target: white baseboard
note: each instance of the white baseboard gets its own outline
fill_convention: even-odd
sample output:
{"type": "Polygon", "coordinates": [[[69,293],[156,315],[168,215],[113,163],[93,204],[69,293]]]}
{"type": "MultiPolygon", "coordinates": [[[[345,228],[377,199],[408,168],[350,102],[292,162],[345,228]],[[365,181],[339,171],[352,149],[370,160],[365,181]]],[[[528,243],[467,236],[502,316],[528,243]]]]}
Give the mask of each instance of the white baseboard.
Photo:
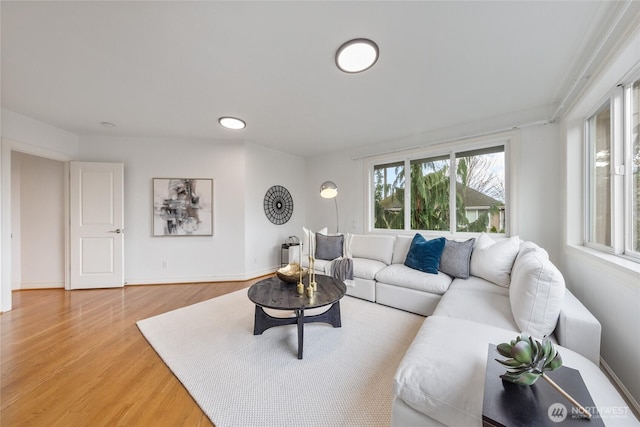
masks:
{"type": "Polygon", "coordinates": [[[636,417],[640,418],[640,405],[631,394],[629,390],[625,386],[608,364],[604,360],[601,356],[600,360],[600,364],[601,368],[605,373],[611,380],[619,391],[620,391],[625,399],[630,405],[636,416],[636,417]]]}
{"type": "Polygon", "coordinates": [[[62,288],[64,289],[64,281],[58,282],[52,282],[48,281],[46,282],[22,282],[18,288],[13,290],[41,289],[45,289],[62,288]]]}
{"type": "Polygon", "coordinates": [[[273,267],[241,275],[224,275],[202,276],[180,277],[141,278],[128,280],[125,281],[125,285],[143,285],[166,284],[192,283],[211,282],[234,281],[243,281],[270,274],[275,272],[279,267],[273,267]]]}

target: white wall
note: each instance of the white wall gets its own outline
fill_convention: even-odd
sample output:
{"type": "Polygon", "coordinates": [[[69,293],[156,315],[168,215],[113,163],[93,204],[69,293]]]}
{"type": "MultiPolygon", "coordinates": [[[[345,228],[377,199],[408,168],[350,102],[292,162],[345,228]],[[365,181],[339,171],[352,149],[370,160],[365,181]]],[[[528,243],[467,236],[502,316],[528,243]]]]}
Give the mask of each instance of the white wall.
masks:
{"type": "Polygon", "coordinates": [[[334,199],[325,199],[320,196],[320,187],[324,181],[332,181],[338,186],[338,193],[336,200],[338,205],[339,231],[343,233],[364,233],[364,206],[363,159],[352,160],[352,151],[332,153],[307,159],[306,181],[307,201],[307,212],[306,223],[313,231],[326,227],[330,233],[336,232],[336,208],[334,199]]]}
{"type": "Polygon", "coordinates": [[[12,178],[16,177],[16,182],[12,181],[12,224],[13,241],[18,243],[20,251],[13,263],[13,268],[20,279],[19,288],[24,289],[64,287],[65,248],[64,205],[64,163],[40,157],[14,152],[12,156],[12,178]]]}
{"type": "Polygon", "coordinates": [[[87,161],[124,163],[125,181],[125,281],[130,284],[244,279],[245,275],[244,238],[244,191],[245,187],[244,150],[243,144],[192,139],[81,136],[80,160],[87,161]],[[152,237],[152,178],[214,178],[214,236],[186,236],[152,237]],[[163,261],[167,261],[167,268],[163,268],[163,261]]]}
{"type": "Polygon", "coordinates": [[[125,279],[128,284],[229,280],[240,280],[272,272],[279,264],[279,246],[286,236],[293,234],[301,227],[304,209],[300,182],[304,172],[302,159],[262,148],[257,145],[234,142],[173,138],[140,138],[81,136],[81,156],[82,161],[121,162],[125,164],[125,279]],[[152,180],[154,178],[186,177],[214,179],[214,236],[176,237],[152,237],[152,180]],[[262,202],[267,188],[276,184],[288,187],[298,204],[291,222],[283,226],[274,226],[265,217],[262,202]],[[168,267],[163,269],[163,261],[167,261],[168,267]]]}
{"type": "Polygon", "coordinates": [[[20,156],[12,155],[11,158],[11,245],[11,289],[20,289],[22,280],[21,275],[21,189],[21,170],[22,162],[20,156]]]}
{"type": "MultiPolygon", "coordinates": [[[[125,164],[125,279],[129,284],[229,280],[240,280],[272,272],[280,263],[280,244],[290,235],[300,235],[305,215],[305,166],[304,159],[267,149],[257,145],[234,142],[176,138],[146,138],[91,136],[78,136],[28,117],[2,109],[3,154],[3,172],[9,182],[11,166],[6,164],[11,157],[22,158],[17,151],[63,160],[121,162],[125,164]],[[190,177],[214,179],[214,237],[152,237],[152,181],[153,177],[190,177]],[[277,184],[285,186],[293,195],[295,207],[293,216],[287,224],[277,226],[269,222],[264,214],[263,205],[264,194],[269,187],[277,184]],[[163,268],[163,261],[167,261],[167,268],[163,268]]],[[[3,290],[2,306],[5,310],[10,308],[11,276],[3,290]]],[[[12,250],[9,230],[6,240],[7,254],[12,250]]],[[[25,176],[21,172],[15,184],[17,190],[25,176]]],[[[49,275],[49,282],[58,282],[54,275],[49,275]]],[[[9,199],[5,205],[9,208],[12,204],[9,199]]],[[[16,217],[20,210],[14,207],[16,217]]],[[[31,167],[26,174],[33,174],[31,167]]]]}
{"type": "Polygon", "coordinates": [[[523,128],[520,132],[520,161],[514,167],[518,168],[518,234],[524,240],[534,241],[547,250],[553,262],[560,263],[562,256],[562,215],[563,191],[561,183],[564,179],[564,170],[563,166],[564,154],[561,141],[561,126],[556,125],[542,125],[523,128]]]}
{"type": "Polygon", "coordinates": [[[306,197],[305,190],[305,160],[299,157],[259,146],[254,144],[246,144],[245,229],[246,267],[247,275],[255,276],[271,272],[280,267],[280,249],[282,244],[288,236],[296,236],[302,239],[302,227],[304,226],[306,197]],[[294,207],[292,216],[285,224],[277,225],[270,222],[264,212],[263,200],[268,189],[274,185],[280,185],[286,188],[292,196],[294,207]]]}
{"type": "Polygon", "coordinates": [[[1,122],[2,137],[9,140],[16,141],[31,146],[35,149],[40,148],[70,156],[77,156],[79,147],[78,136],[72,133],[9,110],[2,108],[1,122]]]}

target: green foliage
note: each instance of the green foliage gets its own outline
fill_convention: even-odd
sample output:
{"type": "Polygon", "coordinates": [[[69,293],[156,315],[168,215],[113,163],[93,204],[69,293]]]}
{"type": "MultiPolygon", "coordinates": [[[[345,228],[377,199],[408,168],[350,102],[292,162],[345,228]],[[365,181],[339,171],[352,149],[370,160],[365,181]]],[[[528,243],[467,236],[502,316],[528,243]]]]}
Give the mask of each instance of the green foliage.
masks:
{"type": "Polygon", "coordinates": [[[555,348],[553,344],[546,336],[542,342],[536,340],[526,334],[522,334],[509,343],[502,343],[497,346],[498,354],[508,358],[504,360],[494,359],[507,368],[507,372],[501,376],[502,379],[521,385],[533,385],[541,375],[546,371],[551,371],[557,369],[562,366],[562,358],[555,348]]]}
{"type": "Polygon", "coordinates": [[[418,230],[449,230],[449,202],[450,186],[447,166],[424,175],[422,164],[411,164],[411,191],[412,197],[411,228],[418,230]]]}

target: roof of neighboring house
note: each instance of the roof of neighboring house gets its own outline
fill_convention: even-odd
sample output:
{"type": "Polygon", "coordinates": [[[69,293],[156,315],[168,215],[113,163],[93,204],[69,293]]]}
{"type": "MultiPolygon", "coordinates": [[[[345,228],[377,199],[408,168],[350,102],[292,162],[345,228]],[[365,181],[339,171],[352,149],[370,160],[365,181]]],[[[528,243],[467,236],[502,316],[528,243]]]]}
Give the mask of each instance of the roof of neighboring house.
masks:
{"type": "MultiPolygon", "coordinates": [[[[504,202],[500,201],[489,196],[472,188],[467,187],[463,194],[463,200],[465,207],[487,207],[497,205],[504,205],[504,202]]],[[[457,191],[462,192],[463,187],[461,183],[457,181],[457,191]]]]}
{"type": "MultiPolygon", "coordinates": [[[[465,207],[469,208],[472,207],[488,207],[496,205],[504,205],[504,202],[500,201],[469,187],[467,187],[463,194],[463,200],[465,207]]],[[[400,211],[403,206],[399,198],[393,194],[380,201],[380,205],[386,210],[391,211],[400,211]]],[[[457,182],[457,191],[462,192],[463,188],[461,183],[457,182]]]]}
{"type": "Polygon", "coordinates": [[[395,197],[395,194],[393,194],[380,201],[380,205],[386,210],[391,211],[400,211],[403,207],[401,202],[398,197],[395,197]]]}

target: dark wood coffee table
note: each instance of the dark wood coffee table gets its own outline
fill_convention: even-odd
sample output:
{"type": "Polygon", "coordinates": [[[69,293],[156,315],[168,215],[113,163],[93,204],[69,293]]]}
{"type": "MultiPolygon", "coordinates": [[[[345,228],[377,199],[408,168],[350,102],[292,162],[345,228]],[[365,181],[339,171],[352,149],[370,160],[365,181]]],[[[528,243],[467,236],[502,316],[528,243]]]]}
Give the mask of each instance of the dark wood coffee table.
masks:
{"type": "MultiPolygon", "coordinates": [[[[346,294],[346,286],[342,281],[328,276],[316,275],[317,290],[312,297],[308,297],[306,293],[299,295],[296,291],[296,284],[285,282],[276,276],[257,282],[248,289],[248,297],[255,305],[254,335],[260,335],[266,330],[275,326],[297,324],[298,336],[298,359],[303,359],[303,347],[304,323],[324,322],[336,327],[341,327],[340,305],[339,300],[346,294]],[[278,310],[294,311],[295,317],[282,318],[270,316],[264,311],[263,307],[278,310]],[[332,305],[327,311],[317,315],[305,316],[305,310],[327,306],[332,305]]],[[[302,282],[308,287],[309,278],[305,277],[302,282]]]]}

